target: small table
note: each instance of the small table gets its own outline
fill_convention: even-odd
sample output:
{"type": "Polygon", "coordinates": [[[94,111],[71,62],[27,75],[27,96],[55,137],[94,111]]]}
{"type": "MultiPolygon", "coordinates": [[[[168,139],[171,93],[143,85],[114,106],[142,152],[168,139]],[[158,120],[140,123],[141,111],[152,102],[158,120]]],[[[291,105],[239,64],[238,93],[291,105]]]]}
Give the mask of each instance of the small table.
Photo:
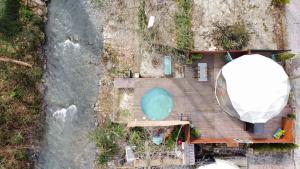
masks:
{"type": "Polygon", "coordinates": [[[207,74],[207,63],[198,63],[198,81],[208,81],[207,74]]]}

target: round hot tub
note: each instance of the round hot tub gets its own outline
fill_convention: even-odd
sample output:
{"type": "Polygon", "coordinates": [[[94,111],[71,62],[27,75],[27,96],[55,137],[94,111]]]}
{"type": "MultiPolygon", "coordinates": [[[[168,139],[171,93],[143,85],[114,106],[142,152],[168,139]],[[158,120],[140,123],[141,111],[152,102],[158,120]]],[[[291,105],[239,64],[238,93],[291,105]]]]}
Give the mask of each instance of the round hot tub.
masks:
{"type": "Polygon", "coordinates": [[[173,106],[173,100],[171,94],[166,90],[162,88],[153,88],[149,90],[143,95],[143,96],[141,100],[141,106],[142,110],[146,117],[152,120],[162,120],[169,116],[170,112],[171,113],[173,106]]]}

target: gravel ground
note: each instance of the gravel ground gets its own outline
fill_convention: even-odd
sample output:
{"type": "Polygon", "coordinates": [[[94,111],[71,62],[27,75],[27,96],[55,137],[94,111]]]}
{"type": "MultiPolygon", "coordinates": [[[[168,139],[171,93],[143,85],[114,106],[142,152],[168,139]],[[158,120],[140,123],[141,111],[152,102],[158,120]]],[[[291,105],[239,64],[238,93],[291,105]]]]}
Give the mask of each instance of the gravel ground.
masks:
{"type": "MultiPolygon", "coordinates": [[[[300,1],[296,0],[292,0],[290,4],[286,6],[286,14],[287,42],[287,48],[291,49],[293,52],[297,54],[297,56],[292,62],[293,75],[296,76],[300,75],[300,43],[300,9],[300,1]]],[[[299,78],[292,81],[293,88],[294,92],[294,105],[296,109],[297,117],[299,117],[300,115],[300,80],[299,78]]],[[[294,153],[294,157],[295,169],[300,169],[300,149],[298,148],[294,153]]],[[[300,142],[300,137],[299,133],[300,129],[300,118],[297,118],[296,123],[296,142],[299,146],[300,142]]]]}
{"type": "Polygon", "coordinates": [[[249,43],[246,48],[263,49],[271,49],[282,48],[281,42],[282,40],[282,33],[281,24],[282,20],[281,15],[281,11],[274,8],[270,6],[271,0],[203,0],[194,0],[193,15],[193,22],[194,42],[196,50],[215,50],[217,47],[213,45],[212,36],[213,36],[212,31],[214,28],[213,23],[219,22],[224,23],[232,24],[236,22],[244,22],[248,30],[251,34],[251,38],[249,43]]]}

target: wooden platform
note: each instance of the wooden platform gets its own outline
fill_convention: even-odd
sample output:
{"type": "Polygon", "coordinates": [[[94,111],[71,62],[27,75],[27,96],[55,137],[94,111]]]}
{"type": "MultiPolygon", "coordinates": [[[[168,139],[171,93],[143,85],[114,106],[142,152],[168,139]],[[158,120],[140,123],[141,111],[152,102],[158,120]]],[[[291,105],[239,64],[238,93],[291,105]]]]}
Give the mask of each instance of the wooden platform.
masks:
{"type": "MultiPolygon", "coordinates": [[[[194,76],[194,67],[198,62],[193,63],[185,68],[185,78],[150,78],[126,79],[124,84],[127,84],[134,89],[134,119],[137,121],[148,121],[141,110],[141,99],[145,92],[150,89],[156,87],[160,87],[169,91],[173,98],[174,107],[172,113],[164,120],[179,120],[182,118],[188,119],[201,133],[201,138],[204,139],[203,142],[211,142],[213,138],[218,143],[218,139],[222,139],[226,138],[227,140],[240,139],[244,141],[252,140],[253,136],[250,133],[244,130],[244,123],[235,118],[233,118],[221,110],[215,98],[214,89],[215,79],[220,69],[225,63],[222,57],[205,57],[200,61],[208,64],[208,82],[199,82],[194,76]]],[[[282,118],[287,115],[288,112],[285,108],[280,114],[267,122],[265,126],[265,138],[271,139],[274,132],[277,129],[282,126],[282,118]]],[[[121,79],[116,79],[115,81],[120,86],[124,87],[121,79]]]]}

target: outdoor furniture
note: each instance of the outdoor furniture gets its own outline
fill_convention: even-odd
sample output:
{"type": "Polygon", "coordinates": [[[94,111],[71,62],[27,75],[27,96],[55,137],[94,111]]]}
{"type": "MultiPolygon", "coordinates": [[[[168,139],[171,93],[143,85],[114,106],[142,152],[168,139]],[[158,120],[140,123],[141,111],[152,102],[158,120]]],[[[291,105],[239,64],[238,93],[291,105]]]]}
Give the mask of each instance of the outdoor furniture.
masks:
{"type": "Polygon", "coordinates": [[[279,139],[285,134],[285,130],[283,130],[280,128],[279,128],[274,132],[273,137],[275,139],[279,139]]]}
{"type": "Polygon", "coordinates": [[[271,56],[272,60],[275,60],[273,61],[277,62],[276,55],[277,54],[272,54],[271,56]]]}
{"type": "Polygon", "coordinates": [[[126,160],[127,162],[131,162],[135,160],[134,152],[133,151],[131,147],[129,146],[125,146],[126,160]]]}
{"type": "Polygon", "coordinates": [[[264,123],[250,123],[246,122],[246,131],[253,133],[255,138],[263,138],[264,136],[264,123]]]}
{"type": "Polygon", "coordinates": [[[172,61],[171,56],[164,56],[164,74],[168,76],[170,76],[172,73],[172,61]]]}
{"type": "Polygon", "coordinates": [[[226,62],[228,63],[229,62],[233,60],[229,52],[227,50],[227,52],[224,57],[226,62]]]}
{"type": "Polygon", "coordinates": [[[208,81],[207,74],[207,63],[198,63],[198,81],[208,81]]]}
{"type": "Polygon", "coordinates": [[[159,133],[161,134],[152,137],[152,142],[157,145],[159,145],[163,142],[164,138],[164,134],[163,133],[159,133]]]}

